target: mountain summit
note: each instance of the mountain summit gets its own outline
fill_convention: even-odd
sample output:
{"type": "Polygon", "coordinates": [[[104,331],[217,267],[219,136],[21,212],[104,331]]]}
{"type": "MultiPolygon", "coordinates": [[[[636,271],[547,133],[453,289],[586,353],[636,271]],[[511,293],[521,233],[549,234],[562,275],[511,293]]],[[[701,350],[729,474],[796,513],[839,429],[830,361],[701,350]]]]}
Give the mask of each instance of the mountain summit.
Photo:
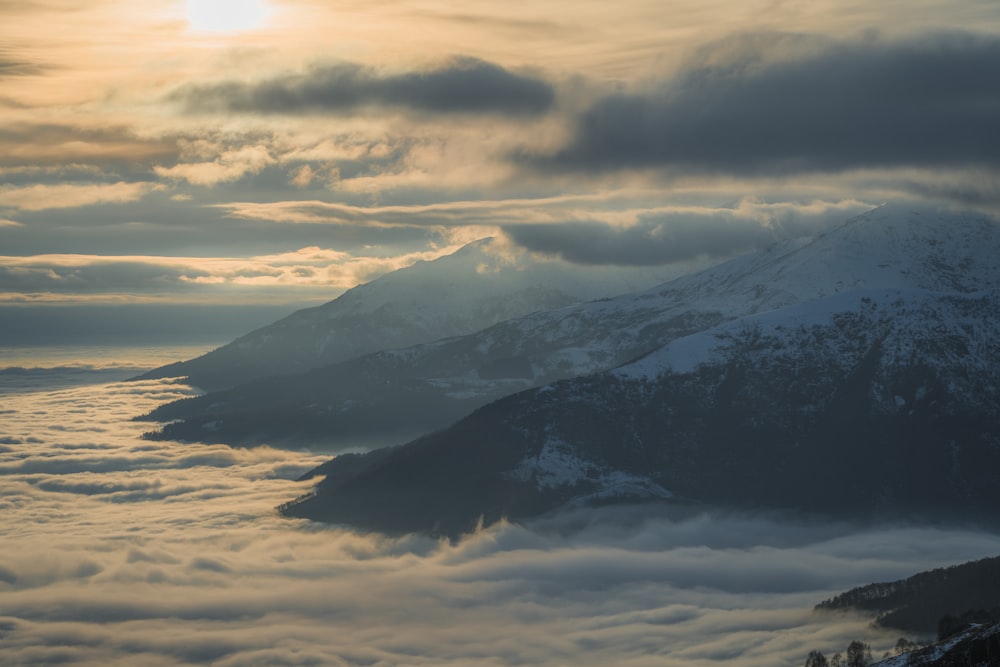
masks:
{"type": "Polygon", "coordinates": [[[661,281],[666,270],[604,268],[592,271],[560,261],[542,261],[525,254],[513,262],[503,244],[489,237],[469,244],[450,255],[404,268],[352,289],[324,305],[295,312],[284,319],[254,331],[196,359],[167,365],[144,374],[141,379],[183,376],[192,384],[206,390],[222,389],[267,376],[300,372],[386,349],[400,348],[447,337],[472,333],[503,320],[646,287],[661,281]]]}
{"type": "Polygon", "coordinates": [[[382,351],[301,374],[254,384],[167,405],[153,412],[148,419],[170,422],[157,437],[247,444],[285,441],[344,448],[367,442],[386,444],[443,427],[491,401],[531,387],[613,368],[648,354],[670,342],[740,318],[860,290],[915,289],[945,293],[967,294],[1000,284],[1000,232],[996,223],[979,215],[887,205],[857,217],[816,238],[791,240],[646,290],[503,321],[478,332],[403,349],[382,351]]]}
{"type": "MultiPolygon", "coordinates": [[[[571,379],[513,395],[481,409],[447,429],[394,449],[337,458],[314,472],[327,476],[312,495],[283,509],[286,514],[395,532],[419,530],[452,534],[470,529],[479,519],[521,518],[572,505],[668,498],[743,507],[796,509],[850,516],[974,517],[995,520],[1000,496],[1000,306],[1000,225],[986,217],[880,208],[808,243],[756,254],[626,299],[651,303],[656,298],[717,313],[721,322],[670,341],[610,372],[571,379]]],[[[649,316],[618,337],[633,335],[667,311],[649,308],[649,316]]]]}

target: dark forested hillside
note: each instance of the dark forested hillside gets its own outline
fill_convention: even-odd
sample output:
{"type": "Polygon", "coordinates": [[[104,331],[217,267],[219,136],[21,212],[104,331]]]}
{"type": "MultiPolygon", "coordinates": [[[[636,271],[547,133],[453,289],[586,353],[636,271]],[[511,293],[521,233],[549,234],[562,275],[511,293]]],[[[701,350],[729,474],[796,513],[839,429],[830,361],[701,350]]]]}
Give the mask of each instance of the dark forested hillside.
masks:
{"type": "Polygon", "coordinates": [[[989,621],[990,617],[1000,621],[1000,557],[993,557],[950,567],[931,570],[897,581],[872,584],[853,589],[819,604],[817,608],[826,610],[849,609],[878,612],[876,623],[881,626],[922,634],[939,633],[945,635],[957,628],[964,616],[969,615],[967,620],[989,621]],[[947,627],[950,621],[955,627],[947,627]]]}

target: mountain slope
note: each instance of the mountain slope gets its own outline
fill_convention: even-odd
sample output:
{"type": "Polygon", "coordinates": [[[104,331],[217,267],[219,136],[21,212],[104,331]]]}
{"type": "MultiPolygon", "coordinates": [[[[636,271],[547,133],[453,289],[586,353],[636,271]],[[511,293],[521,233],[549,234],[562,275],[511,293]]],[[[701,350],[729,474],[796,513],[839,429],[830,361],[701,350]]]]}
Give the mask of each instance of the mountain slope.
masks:
{"type": "Polygon", "coordinates": [[[876,625],[926,635],[937,633],[952,634],[940,623],[947,618],[958,619],[971,610],[983,610],[984,615],[992,612],[995,621],[1000,614],[1000,556],[920,573],[902,580],[872,584],[853,589],[817,605],[817,609],[826,610],[853,609],[878,613],[876,625]]]}
{"type": "Polygon", "coordinates": [[[851,516],[896,515],[995,517],[1000,495],[1000,290],[966,294],[908,290],[855,291],[737,320],[674,342],[611,372],[569,380],[511,396],[481,409],[446,430],[376,455],[333,459],[315,472],[327,476],[312,496],[283,510],[286,514],[392,532],[427,531],[451,534],[469,529],[478,519],[521,518],[570,505],[669,498],[746,507],[775,507],[851,516]]]}
{"type": "Polygon", "coordinates": [[[873,667],[995,667],[1000,661],[1000,624],[991,624],[971,626],[959,633],[930,646],[884,659],[873,664],[873,667]]]}
{"type": "Polygon", "coordinates": [[[507,319],[645,287],[656,283],[666,272],[643,269],[603,269],[591,272],[564,262],[545,262],[522,256],[516,266],[505,257],[506,249],[490,238],[472,243],[447,256],[402,269],[350,290],[327,304],[298,311],[279,321],[255,331],[198,358],[154,369],[140,378],[186,376],[190,383],[207,390],[218,390],[263,377],[304,371],[384,349],[404,347],[445,337],[471,333],[507,319]]]}
{"type": "Polygon", "coordinates": [[[442,427],[476,407],[519,390],[618,366],[674,340],[740,317],[778,309],[857,289],[921,289],[936,292],[968,293],[1000,286],[1000,225],[982,216],[886,206],[858,217],[816,239],[790,241],[645,291],[530,315],[500,323],[477,333],[395,351],[385,351],[278,382],[259,383],[162,407],[148,417],[156,421],[180,420],[167,426],[159,437],[242,443],[297,439],[309,442],[351,442],[368,438],[387,440],[442,427]]]}
{"type": "Polygon", "coordinates": [[[897,645],[897,654],[874,663],[880,667],[994,667],[1000,660],[1000,556],[922,572],[901,580],[871,584],[855,588],[819,604],[816,609],[822,611],[852,610],[879,613],[874,622],[876,626],[901,630],[911,635],[926,637],[937,636],[938,642],[923,646],[901,639],[897,645]]]}

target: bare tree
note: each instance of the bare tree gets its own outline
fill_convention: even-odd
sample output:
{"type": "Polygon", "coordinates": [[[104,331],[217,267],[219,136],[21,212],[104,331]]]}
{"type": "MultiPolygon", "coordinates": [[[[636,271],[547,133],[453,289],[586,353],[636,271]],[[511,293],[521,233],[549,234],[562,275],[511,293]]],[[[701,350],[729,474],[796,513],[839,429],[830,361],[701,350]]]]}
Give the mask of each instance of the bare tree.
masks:
{"type": "Polygon", "coordinates": [[[805,662],[804,667],[829,667],[829,662],[823,653],[819,651],[813,650],[808,655],[805,662]]]}
{"type": "Polygon", "coordinates": [[[868,667],[872,662],[872,655],[870,646],[859,641],[855,640],[849,644],[847,651],[846,667],[868,667]]]}

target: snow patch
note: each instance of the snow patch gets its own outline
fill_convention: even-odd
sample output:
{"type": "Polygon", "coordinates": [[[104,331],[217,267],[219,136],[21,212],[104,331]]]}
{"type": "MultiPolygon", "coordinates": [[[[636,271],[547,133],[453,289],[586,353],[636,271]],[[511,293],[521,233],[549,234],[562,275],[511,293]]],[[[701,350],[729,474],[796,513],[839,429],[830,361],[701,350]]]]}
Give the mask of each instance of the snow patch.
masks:
{"type": "Polygon", "coordinates": [[[669,499],[673,494],[645,477],[620,470],[580,458],[575,452],[573,446],[557,437],[549,437],[537,455],[527,457],[507,475],[514,480],[534,483],[538,489],[543,490],[574,486],[584,482],[594,486],[592,493],[574,499],[574,504],[581,504],[593,500],[631,497],[669,499]]]}
{"type": "Polygon", "coordinates": [[[537,455],[528,457],[510,473],[511,478],[521,481],[534,481],[538,488],[543,489],[574,485],[588,479],[588,474],[591,464],[576,455],[571,445],[556,437],[549,437],[537,455]]]}

